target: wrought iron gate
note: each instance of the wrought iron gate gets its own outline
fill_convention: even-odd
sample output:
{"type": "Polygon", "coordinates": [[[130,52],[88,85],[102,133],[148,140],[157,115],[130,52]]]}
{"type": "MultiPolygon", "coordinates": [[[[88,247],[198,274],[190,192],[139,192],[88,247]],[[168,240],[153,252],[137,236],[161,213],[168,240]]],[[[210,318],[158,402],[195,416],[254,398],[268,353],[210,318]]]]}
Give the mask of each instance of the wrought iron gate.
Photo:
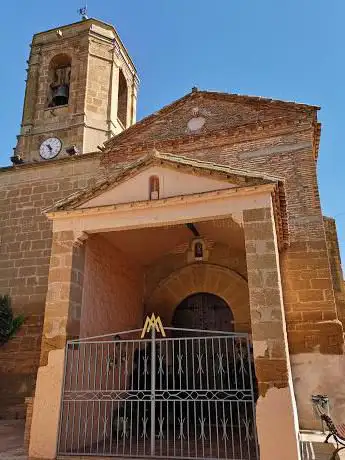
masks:
{"type": "Polygon", "coordinates": [[[199,459],[219,459],[254,460],[259,459],[255,423],[255,386],[253,382],[250,343],[246,334],[166,328],[167,337],[156,336],[156,328],[151,324],[151,338],[139,338],[141,329],[113,335],[69,341],[66,348],[66,359],[58,451],[59,455],[73,455],[199,459]]]}

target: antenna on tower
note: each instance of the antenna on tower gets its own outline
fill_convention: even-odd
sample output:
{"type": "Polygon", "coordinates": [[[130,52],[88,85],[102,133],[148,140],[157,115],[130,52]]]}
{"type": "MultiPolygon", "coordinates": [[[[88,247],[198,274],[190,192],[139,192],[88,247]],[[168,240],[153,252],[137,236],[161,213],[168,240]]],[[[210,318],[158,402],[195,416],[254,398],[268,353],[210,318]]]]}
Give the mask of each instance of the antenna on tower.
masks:
{"type": "Polygon", "coordinates": [[[85,4],[82,8],[78,9],[78,13],[81,17],[82,20],[86,20],[88,19],[87,12],[87,4],[85,4]]]}

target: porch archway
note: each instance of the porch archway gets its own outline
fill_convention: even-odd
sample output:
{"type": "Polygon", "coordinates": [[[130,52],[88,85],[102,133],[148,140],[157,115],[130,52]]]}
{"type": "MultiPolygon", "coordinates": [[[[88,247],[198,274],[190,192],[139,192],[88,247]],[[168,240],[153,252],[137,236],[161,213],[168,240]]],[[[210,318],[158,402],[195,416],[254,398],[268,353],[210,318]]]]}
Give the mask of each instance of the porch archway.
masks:
{"type": "Polygon", "coordinates": [[[172,273],[158,284],[150,297],[146,301],[146,313],[153,312],[160,315],[165,326],[171,325],[175,310],[182,301],[191,295],[203,292],[215,295],[221,298],[231,308],[234,319],[234,332],[250,332],[250,321],[249,294],[247,281],[239,274],[228,268],[212,264],[199,263],[188,265],[177,270],[172,273]]]}

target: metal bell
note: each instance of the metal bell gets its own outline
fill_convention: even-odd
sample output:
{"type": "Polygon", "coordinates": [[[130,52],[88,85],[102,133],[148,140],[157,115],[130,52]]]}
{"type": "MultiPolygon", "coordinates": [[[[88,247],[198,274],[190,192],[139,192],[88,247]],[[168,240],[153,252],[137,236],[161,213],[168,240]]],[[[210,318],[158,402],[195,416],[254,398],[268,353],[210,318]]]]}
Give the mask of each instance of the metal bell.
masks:
{"type": "Polygon", "coordinates": [[[66,105],[68,103],[69,93],[69,89],[68,85],[60,85],[55,88],[54,93],[52,99],[53,104],[56,106],[66,105]]]}

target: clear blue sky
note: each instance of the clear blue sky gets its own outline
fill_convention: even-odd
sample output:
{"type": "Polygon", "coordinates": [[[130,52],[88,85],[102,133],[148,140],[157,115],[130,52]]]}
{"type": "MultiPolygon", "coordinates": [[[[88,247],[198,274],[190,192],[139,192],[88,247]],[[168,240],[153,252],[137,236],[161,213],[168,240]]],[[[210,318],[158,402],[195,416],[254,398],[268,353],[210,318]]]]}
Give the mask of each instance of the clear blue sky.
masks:
{"type": "MultiPolygon", "coordinates": [[[[141,80],[138,113],[139,119],[185,94],[195,85],[203,89],[258,95],[315,104],[322,107],[319,117],[323,125],[319,163],[319,182],[324,215],[338,216],[337,223],[344,260],[345,254],[345,156],[343,142],[344,125],[345,87],[345,0],[176,0],[88,0],[89,15],[114,24],[138,69],[141,80]]],[[[77,9],[83,5],[83,0],[15,0],[2,3],[2,18],[0,52],[2,62],[0,76],[1,105],[0,124],[2,131],[0,139],[0,165],[7,165],[18,134],[23,102],[26,61],[29,53],[29,44],[34,33],[78,20],[77,9]]]]}

